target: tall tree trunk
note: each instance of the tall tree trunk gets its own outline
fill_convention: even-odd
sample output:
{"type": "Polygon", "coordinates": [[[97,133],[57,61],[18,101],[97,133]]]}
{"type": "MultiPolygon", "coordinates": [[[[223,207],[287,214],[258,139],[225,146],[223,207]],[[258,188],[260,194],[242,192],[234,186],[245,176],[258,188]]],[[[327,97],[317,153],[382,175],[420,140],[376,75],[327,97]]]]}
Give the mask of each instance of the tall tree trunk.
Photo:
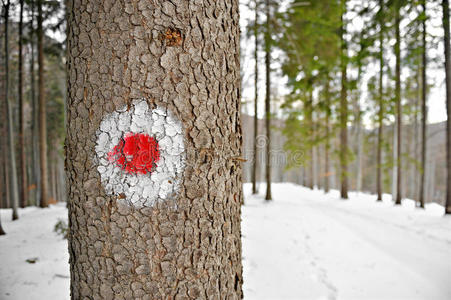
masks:
{"type": "Polygon", "coordinates": [[[346,0],[341,0],[341,6],[342,11],[341,18],[341,83],[340,110],[340,169],[341,191],[341,199],[348,199],[348,189],[347,154],[348,149],[347,140],[347,122],[348,118],[347,97],[347,44],[345,34],[346,36],[346,24],[344,19],[346,12],[346,0]]]}
{"type": "Polygon", "coordinates": [[[426,170],[426,159],[427,143],[426,132],[427,110],[427,85],[426,68],[427,64],[426,57],[426,18],[426,4],[425,0],[422,0],[421,3],[424,15],[422,19],[422,63],[421,72],[422,92],[421,96],[422,130],[422,143],[421,166],[421,173],[420,192],[419,197],[420,207],[423,208],[425,207],[424,190],[424,186],[426,170]]]}
{"type": "Polygon", "coordinates": [[[20,0],[19,36],[19,41],[18,76],[18,88],[19,110],[19,146],[20,152],[19,167],[21,182],[20,203],[21,207],[25,207],[27,204],[28,189],[27,178],[26,153],[25,136],[25,122],[24,117],[25,114],[23,100],[23,15],[24,1],[20,0]]]}
{"type": "Polygon", "coordinates": [[[396,77],[396,84],[395,89],[396,105],[397,127],[397,159],[396,163],[397,169],[397,174],[396,178],[397,182],[396,187],[396,199],[395,204],[400,205],[402,196],[401,176],[402,166],[402,159],[401,155],[402,151],[402,138],[401,134],[402,122],[401,95],[401,65],[400,42],[400,5],[398,0],[395,15],[395,27],[396,41],[395,45],[396,67],[395,75],[396,77]]]}
{"type": "Polygon", "coordinates": [[[5,92],[6,110],[6,114],[8,125],[7,140],[8,138],[8,152],[7,161],[8,165],[9,173],[5,173],[11,177],[10,184],[10,188],[12,200],[12,206],[13,210],[12,215],[12,220],[18,220],[18,203],[19,199],[18,192],[17,171],[16,167],[13,126],[13,113],[10,100],[9,102],[9,46],[8,31],[9,17],[10,1],[8,1],[4,4],[5,36],[4,34],[5,48],[5,92]]]}
{"type": "Polygon", "coordinates": [[[307,174],[308,178],[308,185],[307,183],[308,188],[312,189],[313,191],[314,185],[314,170],[313,155],[314,157],[313,148],[313,120],[312,116],[313,110],[313,93],[311,89],[308,92],[308,98],[306,101],[304,111],[305,109],[305,115],[306,125],[308,129],[308,136],[306,140],[307,140],[309,152],[310,160],[308,166],[309,169],[307,174]]]}
{"type": "Polygon", "coordinates": [[[38,106],[35,89],[36,85],[35,80],[35,35],[34,31],[35,7],[35,0],[31,1],[30,14],[30,47],[31,51],[30,56],[30,68],[29,72],[30,76],[30,97],[32,105],[32,128],[31,132],[32,138],[32,161],[33,159],[32,168],[32,181],[34,185],[33,194],[34,195],[33,200],[35,205],[39,205],[40,201],[40,183],[39,140],[39,117],[38,106]]]}
{"type": "Polygon", "coordinates": [[[48,190],[47,145],[46,118],[46,101],[44,93],[44,64],[43,41],[44,37],[43,26],[43,17],[42,12],[43,0],[37,0],[38,7],[37,26],[38,52],[38,91],[39,113],[39,137],[40,159],[40,207],[48,207],[48,201],[47,196],[48,190]]]}
{"type": "Polygon", "coordinates": [[[445,214],[451,214],[451,82],[450,41],[450,35],[449,12],[449,4],[448,0],[443,0],[442,4],[443,8],[443,18],[444,36],[445,62],[446,84],[446,97],[447,119],[447,129],[446,133],[447,137],[447,168],[446,191],[446,195],[445,214]]]}
{"type": "Polygon", "coordinates": [[[266,0],[265,6],[266,12],[266,20],[265,43],[265,52],[266,84],[265,107],[265,116],[266,138],[267,136],[266,145],[266,185],[267,183],[265,200],[272,200],[271,185],[271,124],[271,109],[270,105],[271,89],[271,80],[270,76],[271,70],[270,70],[271,42],[270,23],[271,19],[270,10],[270,1],[266,0]]]}
{"type": "Polygon", "coordinates": [[[383,132],[384,107],[383,84],[383,78],[384,56],[384,25],[384,0],[379,0],[380,12],[380,19],[379,26],[380,24],[379,41],[379,102],[378,123],[377,150],[377,165],[376,169],[377,175],[376,183],[377,195],[377,201],[382,201],[382,195],[383,191],[382,184],[382,154],[383,132]]]}
{"type": "Polygon", "coordinates": [[[254,104],[254,149],[253,153],[254,159],[253,157],[252,174],[252,194],[258,194],[256,181],[258,164],[258,147],[257,143],[258,131],[258,74],[259,70],[258,65],[258,50],[259,46],[258,39],[258,4],[259,0],[255,0],[255,24],[254,30],[255,48],[254,53],[255,65],[254,88],[255,95],[254,104]]]}
{"type": "Polygon", "coordinates": [[[66,162],[69,187],[69,244],[72,299],[180,299],[242,299],[242,274],[240,228],[240,213],[242,194],[239,47],[239,1],[167,1],[162,4],[145,0],[136,5],[122,1],[107,2],[83,0],[69,2],[68,33],[68,119],[66,147],[66,162]],[[148,162],[139,177],[133,173],[140,165],[127,161],[128,170],[122,169],[120,160],[108,160],[108,150],[120,157],[127,144],[137,142],[133,137],[139,135],[140,144],[147,149],[143,155],[133,152],[137,159],[148,162]],[[115,170],[109,177],[108,170],[115,170]],[[124,183],[119,178],[128,178],[124,183]]]}
{"type": "Polygon", "coordinates": [[[326,80],[325,95],[325,105],[326,109],[325,132],[326,137],[325,138],[325,164],[324,189],[325,193],[329,193],[330,178],[329,161],[330,139],[330,113],[331,115],[330,106],[330,79],[329,74],[328,72],[326,80]]]}

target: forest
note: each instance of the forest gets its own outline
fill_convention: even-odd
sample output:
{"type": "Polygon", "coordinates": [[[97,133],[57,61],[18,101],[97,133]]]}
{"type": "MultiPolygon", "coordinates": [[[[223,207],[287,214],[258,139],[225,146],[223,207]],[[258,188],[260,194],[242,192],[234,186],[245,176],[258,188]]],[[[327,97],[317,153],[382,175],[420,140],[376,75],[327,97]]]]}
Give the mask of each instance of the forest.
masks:
{"type": "Polygon", "coordinates": [[[165,1],[140,0],[108,1],[79,0],[1,0],[0,37],[0,238],[0,299],[84,299],[369,299],[450,299],[451,246],[451,50],[448,0],[291,0],[165,1]]]}

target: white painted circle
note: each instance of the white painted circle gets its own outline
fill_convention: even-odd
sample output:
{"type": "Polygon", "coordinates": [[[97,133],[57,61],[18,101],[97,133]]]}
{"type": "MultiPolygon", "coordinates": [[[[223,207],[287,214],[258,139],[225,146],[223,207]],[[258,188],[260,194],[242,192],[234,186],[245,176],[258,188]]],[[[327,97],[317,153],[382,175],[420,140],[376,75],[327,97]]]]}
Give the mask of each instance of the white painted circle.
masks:
{"type": "Polygon", "coordinates": [[[97,156],[98,165],[97,169],[100,175],[102,183],[108,195],[125,195],[125,199],[118,199],[136,207],[150,207],[161,200],[165,200],[178,191],[185,165],[185,148],[181,121],[169,111],[160,107],[150,109],[145,98],[133,102],[128,110],[126,106],[104,117],[97,132],[97,141],[95,149],[97,156]],[[129,133],[137,134],[142,133],[154,138],[158,142],[160,157],[151,173],[143,174],[130,174],[114,162],[108,159],[108,153],[129,133]]]}

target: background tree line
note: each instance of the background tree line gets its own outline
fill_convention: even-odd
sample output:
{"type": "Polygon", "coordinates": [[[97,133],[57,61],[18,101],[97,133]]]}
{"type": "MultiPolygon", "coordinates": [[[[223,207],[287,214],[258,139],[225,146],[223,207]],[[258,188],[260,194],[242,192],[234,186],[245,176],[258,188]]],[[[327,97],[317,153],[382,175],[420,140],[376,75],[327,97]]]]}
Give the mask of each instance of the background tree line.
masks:
{"type": "MultiPolygon", "coordinates": [[[[252,83],[244,78],[244,85],[253,85],[255,93],[251,108],[244,106],[253,116],[254,139],[261,133],[271,137],[271,131],[279,129],[284,137],[284,148],[290,156],[302,151],[303,160],[287,158],[286,166],[300,174],[296,180],[311,188],[330,189],[332,178],[336,179],[342,198],[347,199],[348,190],[369,191],[377,194],[377,200],[381,200],[383,192],[392,194],[396,205],[405,197],[417,200],[419,207],[425,207],[427,179],[431,177],[444,186],[446,193],[440,202],[446,204],[448,214],[451,210],[450,189],[450,176],[425,176],[436,171],[436,166],[431,164],[427,146],[437,134],[436,126],[428,124],[428,99],[432,85],[428,72],[446,72],[445,83],[447,94],[442,101],[446,103],[448,118],[446,125],[446,150],[439,152],[446,164],[437,167],[439,174],[450,174],[450,144],[449,8],[448,1],[377,0],[373,1],[292,1],[286,2],[251,0],[248,7],[253,13],[249,16],[246,39],[254,40],[253,61],[265,60],[265,70],[258,70],[264,63],[256,63],[252,83]],[[258,81],[260,72],[265,72],[265,116],[267,120],[262,132],[258,131],[256,112],[260,111],[258,81]],[[288,94],[279,98],[270,74],[278,73],[287,80],[288,94]],[[280,118],[284,123],[271,127],[270,122],[280,118]],[[436,34],[438,22],[441,34],[436,34]]],[[[256,170],[264,167],[268,190],[270,191],[271,165],[268,155],[271,144],[267,142],[266,149],[258,148],[255,140],[253,154],[248,165],[255,193],[259,177],[256,170]],[[259,151],[265,152],[266,159],[259,159],[259,151]]]]}
{"type": "Polygon", "coordinates": [[[1,128],[0,143],[1,147],[0,164],[0,194],[2,207],[13,207],[13,219],[18,219],[17,208],[32,205],[47,206],[52,202],[65,200],[65,185],[63,159],[63,146],[65,130],[65,55],[64,44],[51,37],[64,32],[65,25],[63,1],[26,0],[16,1],[2,0],[0,28],[1,34],[0,68],[1,114],[1,128]]]}

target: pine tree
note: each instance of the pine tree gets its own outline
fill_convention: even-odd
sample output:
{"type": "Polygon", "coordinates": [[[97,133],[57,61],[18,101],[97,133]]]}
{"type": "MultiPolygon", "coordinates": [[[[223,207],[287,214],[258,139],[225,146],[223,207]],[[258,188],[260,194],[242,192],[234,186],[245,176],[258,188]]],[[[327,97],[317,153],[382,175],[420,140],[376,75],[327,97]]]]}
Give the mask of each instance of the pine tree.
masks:
{"type": "Polygon", "coordinates": [[[447,164],[446,166],[447,170],[446,193],[445,214],[451,214],[451,77],[450,36],[449,9],[449,0],[442,0],[443,16],[444,38],[445,67],[446,81],[446,97],[447,119],[447,127],[446,131],[447,139],[447,164]]]}
{"type": "MultiPolygon", "coordinates": [[[[68,32],[68,119],[66,149],[66,172],[69,183],[69,244],[72,299],[111,299],[115,298],[138,299],[242,299],[242,279],[240,221],[242,190],[240,157],[241,153],[239,46],[239,4],[237,0],[203,2],[181,1],[127,3],[120,1],[84,1],[69,1],[68,32]],[[155,194],[155,201],[136,206],[145,196],[143,191],[128,199],[128,190],[119,193],[117,181],[113,186],[107,186],[102,176],[109,176],[100,166],[107,162],[96,161],[98,147],[102,145],[98,131],[114,133],[109,121],[108,117],[117,114],[125,117],[139,99],[141,113],[153,111],[158,120],[172,120],[164,124],[165,145],[175,145],[183,142],[185,146],[176,148],[187,160],[176,169],[184,168],[178,180],[180,186],[171,194],[155,194]],[[182,138],[170,143],[173,134],[182,138]],[[220,12],[221,19],[213,12],[220,12]]],[[[133,180],[126,184],[129,189],[140,186],[133,180]]],[[[166,181],[159,191],[165,192],[165,186],[177,183],[166,181]]],[[[125,137],[117,138],[118,148],[125,137]]],[[[127,170],[115,169],[125,176],[127,170]]],[[[135,180],[148,178],[146,173],[135,180]]]]}

